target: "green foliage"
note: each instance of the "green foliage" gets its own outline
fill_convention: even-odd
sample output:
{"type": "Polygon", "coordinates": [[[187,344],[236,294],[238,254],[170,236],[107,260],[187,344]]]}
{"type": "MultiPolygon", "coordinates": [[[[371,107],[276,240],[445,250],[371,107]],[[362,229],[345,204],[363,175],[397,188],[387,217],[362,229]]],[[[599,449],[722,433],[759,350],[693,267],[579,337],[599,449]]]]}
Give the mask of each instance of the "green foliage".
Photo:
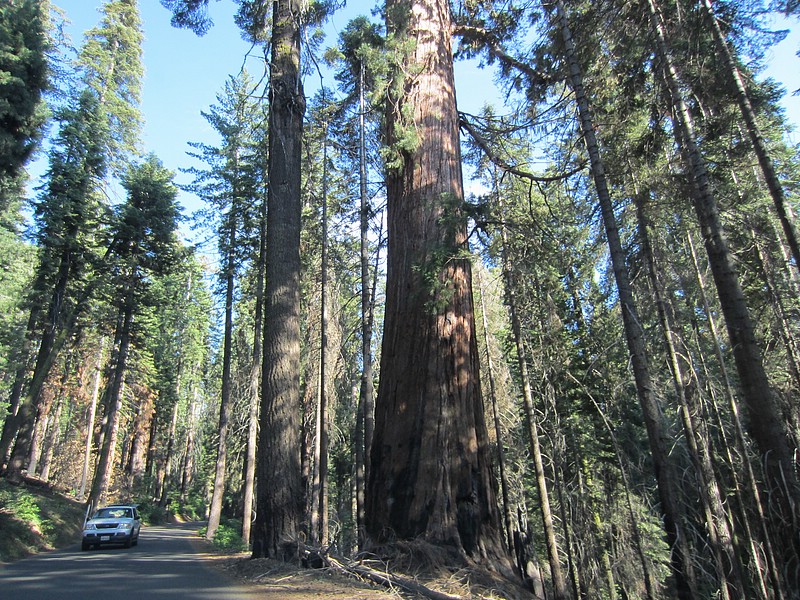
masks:
{"type": "Polygon", "coordinates": [[[0,492],[0,506],[11,513],[17,518],[32,524],[37,528],[41,528],[42,522],[39,507],[34,496],[28,493],[23,490],[16,494],[12,494],[10,490],[7,489],[0,492]]]}
{"type": "Polygon", "coordinates": [[[0,562],[6,562],[18,559],[43,550],[75,543],[79,539],[84,516],[83,509],[79,504],[45,488],[28,488],[24,486],[13,486],[0,479],[0,557],[0,562]]]}
{"type": "Polygon", "coordinates": [[[201,520],[205,518],[207,502],[205,489],[199,488],[190,491],[185,502],[181,502],[175,498],[169,505],[169,512],[175,515],[179,515],[190,520],[201,520]]]}
{"type": "Polygon", "coordinates": [[[212,543],[214,547],[225,552],[236,553],[245,551],[247,548],[242,539],[241,534],[241,521],[236,519],[222,519],[213,537],[212,543]]]}
{"type": "Polygon", "coordinates": [[[46,54],[48,46],[43,12],[48,4],[35,0],[22,0],[14,2],[5,2],[0,5],[0,214],[5,213],[21,182],[22,169],[37,146],[46,115],[41,96],[48,85],[48,70],[46,54]]]}
{"type": "Polygon", "coordinates": [[[82,73],[84,83],[93,90],[101,105],[110,135],[105,139],[107,156],[114,173],[123,173],[129,154],[137,152],[142,119],[139,107],[141,99],[141,84],[143,76],[142,53],[143,32],[137,2],[133,0],[109,0],[101,7],[102,19],[99,25],[86,33],[85,41],[78,58],[78,66],[82,73]]]}
{"type": "Polygon", "coordinates": [[[137,505],[143,523],[150,525],[158,525],[168,523],[171,515],[169,509],[161,507],[155,502],[149,499],[139,500],[134,501],[137,505]]]}

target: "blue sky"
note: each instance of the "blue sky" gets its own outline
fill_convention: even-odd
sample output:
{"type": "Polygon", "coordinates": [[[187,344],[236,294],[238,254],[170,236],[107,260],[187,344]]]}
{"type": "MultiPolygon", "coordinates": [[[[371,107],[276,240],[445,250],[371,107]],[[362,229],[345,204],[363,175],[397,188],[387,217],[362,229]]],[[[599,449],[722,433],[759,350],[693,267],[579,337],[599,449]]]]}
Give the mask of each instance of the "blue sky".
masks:
{"type": "MultiPolygon", "coordinates": [[[[216,139],[212,130],[200,113],[214,103],[228,75],[238,73],[244,64],[255,77],[264,70],[263,59],[256,53],[246,58],[250,46],[242,40],[232,18],[235,8],[233,0],[210,1],[209,12],[216,25],[202,38],[189,31],[173,28],[170,24],[170,12],[161,6],[159,0],[139,0],[145,36],[144,57],[146,72],[143,88],[142,109],[145,119],[143,138],[145,151],[155,153],[169,169],[176,171],[192,165],[192,159],[186,155],[189,141],[214,143],[216,139]]],[[[800,129],[800,97],[790,94],[800,87],[800,59],[794,54],[800,47],[800,29],[794,21],[780,26],[793,29],[790,37],[772,50],[769,57],[770,67],[766,74],[782,81],[789,91],[783,102],[790,120],[800,129]]],[[[478,112],[485,102],[491,102],[498,97],[490,71],[482,71],[469,64],[458,64],[456,72],[459,108],[468,112],[478,112]]],[[[72,24],[69,29],[74,45],[82,43],[83,32],[99,23],[101,0],[53,0],[65,12],[72,24]]],[[[372,3],[353,3],[335,16],[325,29],[330,32],[326,45],[334,44],[341,30],[353,16],[369,12],[372,3]]],[[[180,200],[191,210],[197,207],[197,202],[183,193],[180,200]]],[[[176,181],[188,183],[188,175],[178,173],[176,181]]],[[[316,85],[319,78],[313,76],[307,83],[307,89],[316,85]]],[[[800,141],[800,131],[793,135],[795,141],[800,141]]],[[[331,79],[324,83],[333,86],[335,82],[331,79]]]]}

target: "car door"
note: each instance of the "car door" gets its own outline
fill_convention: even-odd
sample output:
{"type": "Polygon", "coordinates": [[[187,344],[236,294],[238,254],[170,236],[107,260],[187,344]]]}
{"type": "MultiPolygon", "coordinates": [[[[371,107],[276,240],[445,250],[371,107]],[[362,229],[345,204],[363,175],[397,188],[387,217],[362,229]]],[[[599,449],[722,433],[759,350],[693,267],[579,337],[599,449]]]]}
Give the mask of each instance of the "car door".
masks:
{"type": "Polygon", "coordinates": [[[138,534],[140,530],[141,524],[141,520],[140,515],[137,508],[133,508],[135,534],[134,535],[138,537],[138,534]]]}

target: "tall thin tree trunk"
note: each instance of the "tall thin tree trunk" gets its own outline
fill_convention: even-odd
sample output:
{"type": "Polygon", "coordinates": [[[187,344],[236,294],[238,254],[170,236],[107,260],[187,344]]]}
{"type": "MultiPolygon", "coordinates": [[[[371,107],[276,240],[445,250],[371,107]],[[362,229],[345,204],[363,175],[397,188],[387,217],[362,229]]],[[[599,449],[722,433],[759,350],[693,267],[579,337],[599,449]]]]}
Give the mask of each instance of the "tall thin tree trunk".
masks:
{"type": "MultiPolygon", "coordinates": [[[[705,281],[700,268],[691,234],[687,232],[687,242],[697,280],[700,297],[708,324],[721,374],[724,388],[734,426],[738,450],[741,458],[737,462],[730,458],[731,470],[736,471],[739,462],[744,464],[748,491],[754,500],[753,504],[758,516],[758,523],[762,534],[763,552],[769,574],[772,580],[772,588],[777,598],[784,598],[782,579],[779,572],[775,553],[773,549],[772,538],[765,512],[765,505],[762,500],[757,478],[748,453],[748,445],[739,414],[738,404],[735,397],[723,354],[714,316],[707,298],[705,281]]],[[[761,560],[762,550],[751,548],[751,555],[756,563],[759,579],[763,570],[761,560]]],[[[743,519],[747,518],[743,508],[743,519]]],[[[744,507],[745,503],[743,500],[739,503],[744,507]]],[[[762,583],[762,589],[768,587],[762,583]]]]}
{"type": "Polygon", "coordinates": [[[0,437],[0,471],[4,468],[19,427],[18,414],[26,377],[29,366],[30,354],[34,345],[33,339],[38,318],[41,310],[35,302],[30,311],[23,345],[16,358],[17,368],[8,401],[8,410],[0,437]]]}
{"type": "Polygon", "coordinates": [[[167,444],[163,468],[163,480],[160,486],[161,492],[159,498],[159,506],[166,507],[169,502],[169,494],[170,488],[168,484],[170,479],[170,473],[172,472],[173,456],[176,439],[176,432],[179,414],[179,403],[177,400],[173,406],[169,429],[167,433],[167,444]]]}
{"type": "Polygon", "coordinates": [[[242,540],[246,547],[250,546],[254,504],[258,432],[259,404],[260,399],[259,388],[261,381],[262,363],[262,327],[263,323],[266,246],[267,211],[266,198],[262,198],[259,219],[259,253],[256,267],[257,271],[256,280],[252,360],[249,378],[249,391],[250,397],[243,497],[242,540]]]}
{"type": "Polygon", "coordinates": [[[96,508],[104,502],[110,481],[113,468],[113,460],[117,438],[120,410],[123,399],[124,378],[127,365],[131,330],[133,322],[133,308],[126,304],[121,309],[121,329],[116,337],[119,341],[115,354],[114,368],[108,386],[106,396],[106,430],[100,450],[96,471],[88,501],[91,508],[96,508]]]}
{"type": "Polygon", "coordinates": [[[220,407],[218,427],[218,445],[212,496],[209,509],[209,515],[205,537],[212,540],[220,523],[225,486],[227,455],[227,439],[232,408],[231,387],[231,367],[233,347],[233,314],[235,271],[235,252],[237,236],[236,197],[230,199],[229,213],[227,217],[228,227],[227,253],[225,267],[225,283],[226,287],[222,374],[220,407]]]}
{"type": "MultiPolygon", "coordinates": [[[[16,439],[8,466],[7,477],[10,481],[18,481],[21,477],[22,470],[26,468],[34,440],[36,421],[42,399],[42,387],[49,374],[57,350],[56,343],[64,324],[64,302],[67,296],[67,289],[74,272],[74,258],[69,250],[65,249],[59,258],[59,264],[52,293],[47,306],[47,318],[36,358],[32,380],[26,396],[22,400],[17,413],[17,418],[14,422],[17,428],[16,439]]],[[[64,231],[64,236],[75,235],[75,231],[64,231]]]]}
{"type": "Polygon", "coordinates": [[[65,404],[64,395],[60,394],[55,401],[55,410],[49,420],[49,424],[43,445],[43,449],[42,465],[40,473],[40,478],[44,481],[49,481],[52,460],[57,446],[61,431],[60,422],[62,410],[65,404]]]}
{"type": "Polygon", "coordinates": [[[655,0],[648,0],[657,53],[660,59],[674,109],[675,128],[684,158],[690,170],[694,205],[726,324],[738,374],[742,396],[748,411],[748,429],[757,445],[765,465],[765,488],[774,509],[768,512],[776,536],[780,536],[781,559],[788,564],[794,564],[800,556],[797,506],[800,502],[800,488],[795,467],[795,451],[765,370],[753,323],[724,234],[717,203],[704,159],[699,148],[692,115],[682,93],[683,86],[668,43],[668,37],[659,7],[655,0]]]}
{"type": "Polygon", "coordinates": [[[644,337],[637,311],[627,269],[625,255],[620,238],[605,172],[605,166],[601,156],[589,103],[585,93],[582,74],[562,0],[557,0],[549,6],[554,7],[562,35],[569,68],[571,86],[576,97],[582,134],[588,155],[602,216],[622,314],[623,324],[637,391],[648,435],[663,517],[663,522],[671,555],[670,565],[677,586],[678,598],[690,600],[696,596],[697,583],[684,522],[684,511],[680,504],[679,480],[669,455],[673,440],[655,394],[644,337]]]}
{"type": "Polygon", "coordinates": [[[516,288],[511,261],[508,255],[507,230],[503,227],[500,233],[503,241],[502,258],[502,268],[505,287],[506,302],[510,317],[521,386],[523,394],[523,407],[531,456],[533,460],[546,548],[555,600],[565,600],[569,597],[566,581],[562,572],[559,549],[550,502],[550,498],[539,439],[537,421],[534,409],[531,385],[516,299],[516,288]]]}
{"type": "Polygon", "coordinates": [[[716,475],[714,471],[708,446],[697,430],[697,407],[691,405],[686,386],[687,376],[679,358],[676,346],[674,329],[668,317],[666,303],[649,234],[649,225],[645,210],[645,202],[640,191],[635,196],[640,241],[663,338],[663,342],[671,373],[673,384],[690,456],[695,469],[709,540],[717,571],[720,597],[727,600],[741,596],[744,592],[741,570],[734,548],[733,534],[730,529],[716,475]]]}
{"type": "Polygon", "coordinates": [[[266,283],[261,421],[257,473],[257,511],[253,537],[253,557],[267,557],[289,561],[297,560],[297,547],[302,529],[304,513],[300,429],[300,306],[301,146],[305,104],[300,69],[300,17],[302,6],[301,0],[277,0],[273,5],[273,17],[269,117],[269,175],[266,283]]]}
{"type": "Polygon", "coordinates": [[[191,487],[194,470],[194,462],[195,442],[197,422],[196,415],[198,400],[198,388],[196,382],[192,387],[192,391],[190,403],[188,411],[188,424],[183,463],[181,471],[180,497],[181,503],[185,503],[188,499],[189,486],[191,487]]]}
{"type": "Polygon", "coordinates": [[[43,395],[39,403],[36,422],[30,444],[30,454],[27,468],[29,476],[34,476],[42,470],[38,467],[44,455],[48,450],[47,441],[47,434],[53,419],[53,407],[59,405],[61,399],[66,392],[66,388],[71,368],[71,353],[67,353],[61,376],[54,393],[43,395]]]}
{"type": "MultiPolygon", "coordinates": [[[[496,443],[497,454],[496,459],[500,482],[503,513],[503,520],[507,544],[510,554],[514,554],[513,535],[513,510],[510,501],[508,477],[506,471],[504,451],[504,438],[497,406],[497,396],[493,362],[491,352],[486,305],[486,299],[481,271],[477,271],[478,289],[485,342],[486,356],[492,414],[496,443]]],[[[524,565],[517,565],[522,573],[524,565]]]]}
{"type": "Polygon", "coordinates": [[[725,38],[715,14],[712,0],[700,0],[700,4],[713,34],[718,56],[722,59],[725,69],[733,84],[737,101],[752,145],[762,172],[794,260],[795,267],[800,270],[800,245],[798,245],[797,232],[793,221],[787,211],[788,204],[784,189],[779,180],[765,141],[758,125],[756,116],[743,78],[732,51],[725,38]]]}
{"type": "Polygon", "coordinates": [[[78,496],[79,501],[84,499],[91,466],[92,444],[99,392],[102,373],[102,362],[106,338],[104,336],[100,341],[95,367],[94,380],[93,384],[89,410],[86,423],[86,438],[84,449],[83,466],[80,485],[78,496]]]}
{"type": "Polygon", "coordinates": [[[372,361],[372,341],[374,285],[370,284],[369,243],[369,229],[371,213],[367,184],[366,134],[365,120],[366,108],[364,87],[365,83],[365,65],[362,59],[359,71],[359,186],[360,208],[361,326],[361,350],[362,368],[360,382],[356,444],[356,505],[359,548],[363,548],[366,543],[365,528],[365,488],[369,473],[369,461],[372,439],[374,432],[374,391],[372,361]]]}
{"type": "Polygon", "coordinates": [[[327,296],[328,292],[328,229],[327,186],[328,173],[327,164],[327,121],[323,126],[322,210],[322,241],[320,307],[320,352],[318,398],[316,416],[316,429],[314,455],[314,475],[312,484],[311,507],[311,528],[310,535],[312,543],[324,546],[328,543],[328,447],[327,398],[328,312],[327,296]]]}

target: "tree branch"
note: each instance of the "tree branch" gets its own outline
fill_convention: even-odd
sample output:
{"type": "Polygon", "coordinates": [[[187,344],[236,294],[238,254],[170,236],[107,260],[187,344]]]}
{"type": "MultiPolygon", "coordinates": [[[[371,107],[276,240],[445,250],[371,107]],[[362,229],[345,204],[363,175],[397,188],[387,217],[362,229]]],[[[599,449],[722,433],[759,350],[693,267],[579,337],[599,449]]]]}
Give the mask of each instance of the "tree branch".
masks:
{"type": "Polygon", "coordinates": [[[569,172],[551,176],[536,175],[518,168],[510,164],[498,154],[492,150],[489,143],[477,129],[469,121],[463,113],[459,113],[459,122],[462,129],[466,131],[473,140],[484,153],[490,161],[503,170],[511,174],[530,181],[538,183],[548,183],[561,180],[566,179],[576,174],[585,168],[585,163],[581,163],[575,168],[569,172]]]}

